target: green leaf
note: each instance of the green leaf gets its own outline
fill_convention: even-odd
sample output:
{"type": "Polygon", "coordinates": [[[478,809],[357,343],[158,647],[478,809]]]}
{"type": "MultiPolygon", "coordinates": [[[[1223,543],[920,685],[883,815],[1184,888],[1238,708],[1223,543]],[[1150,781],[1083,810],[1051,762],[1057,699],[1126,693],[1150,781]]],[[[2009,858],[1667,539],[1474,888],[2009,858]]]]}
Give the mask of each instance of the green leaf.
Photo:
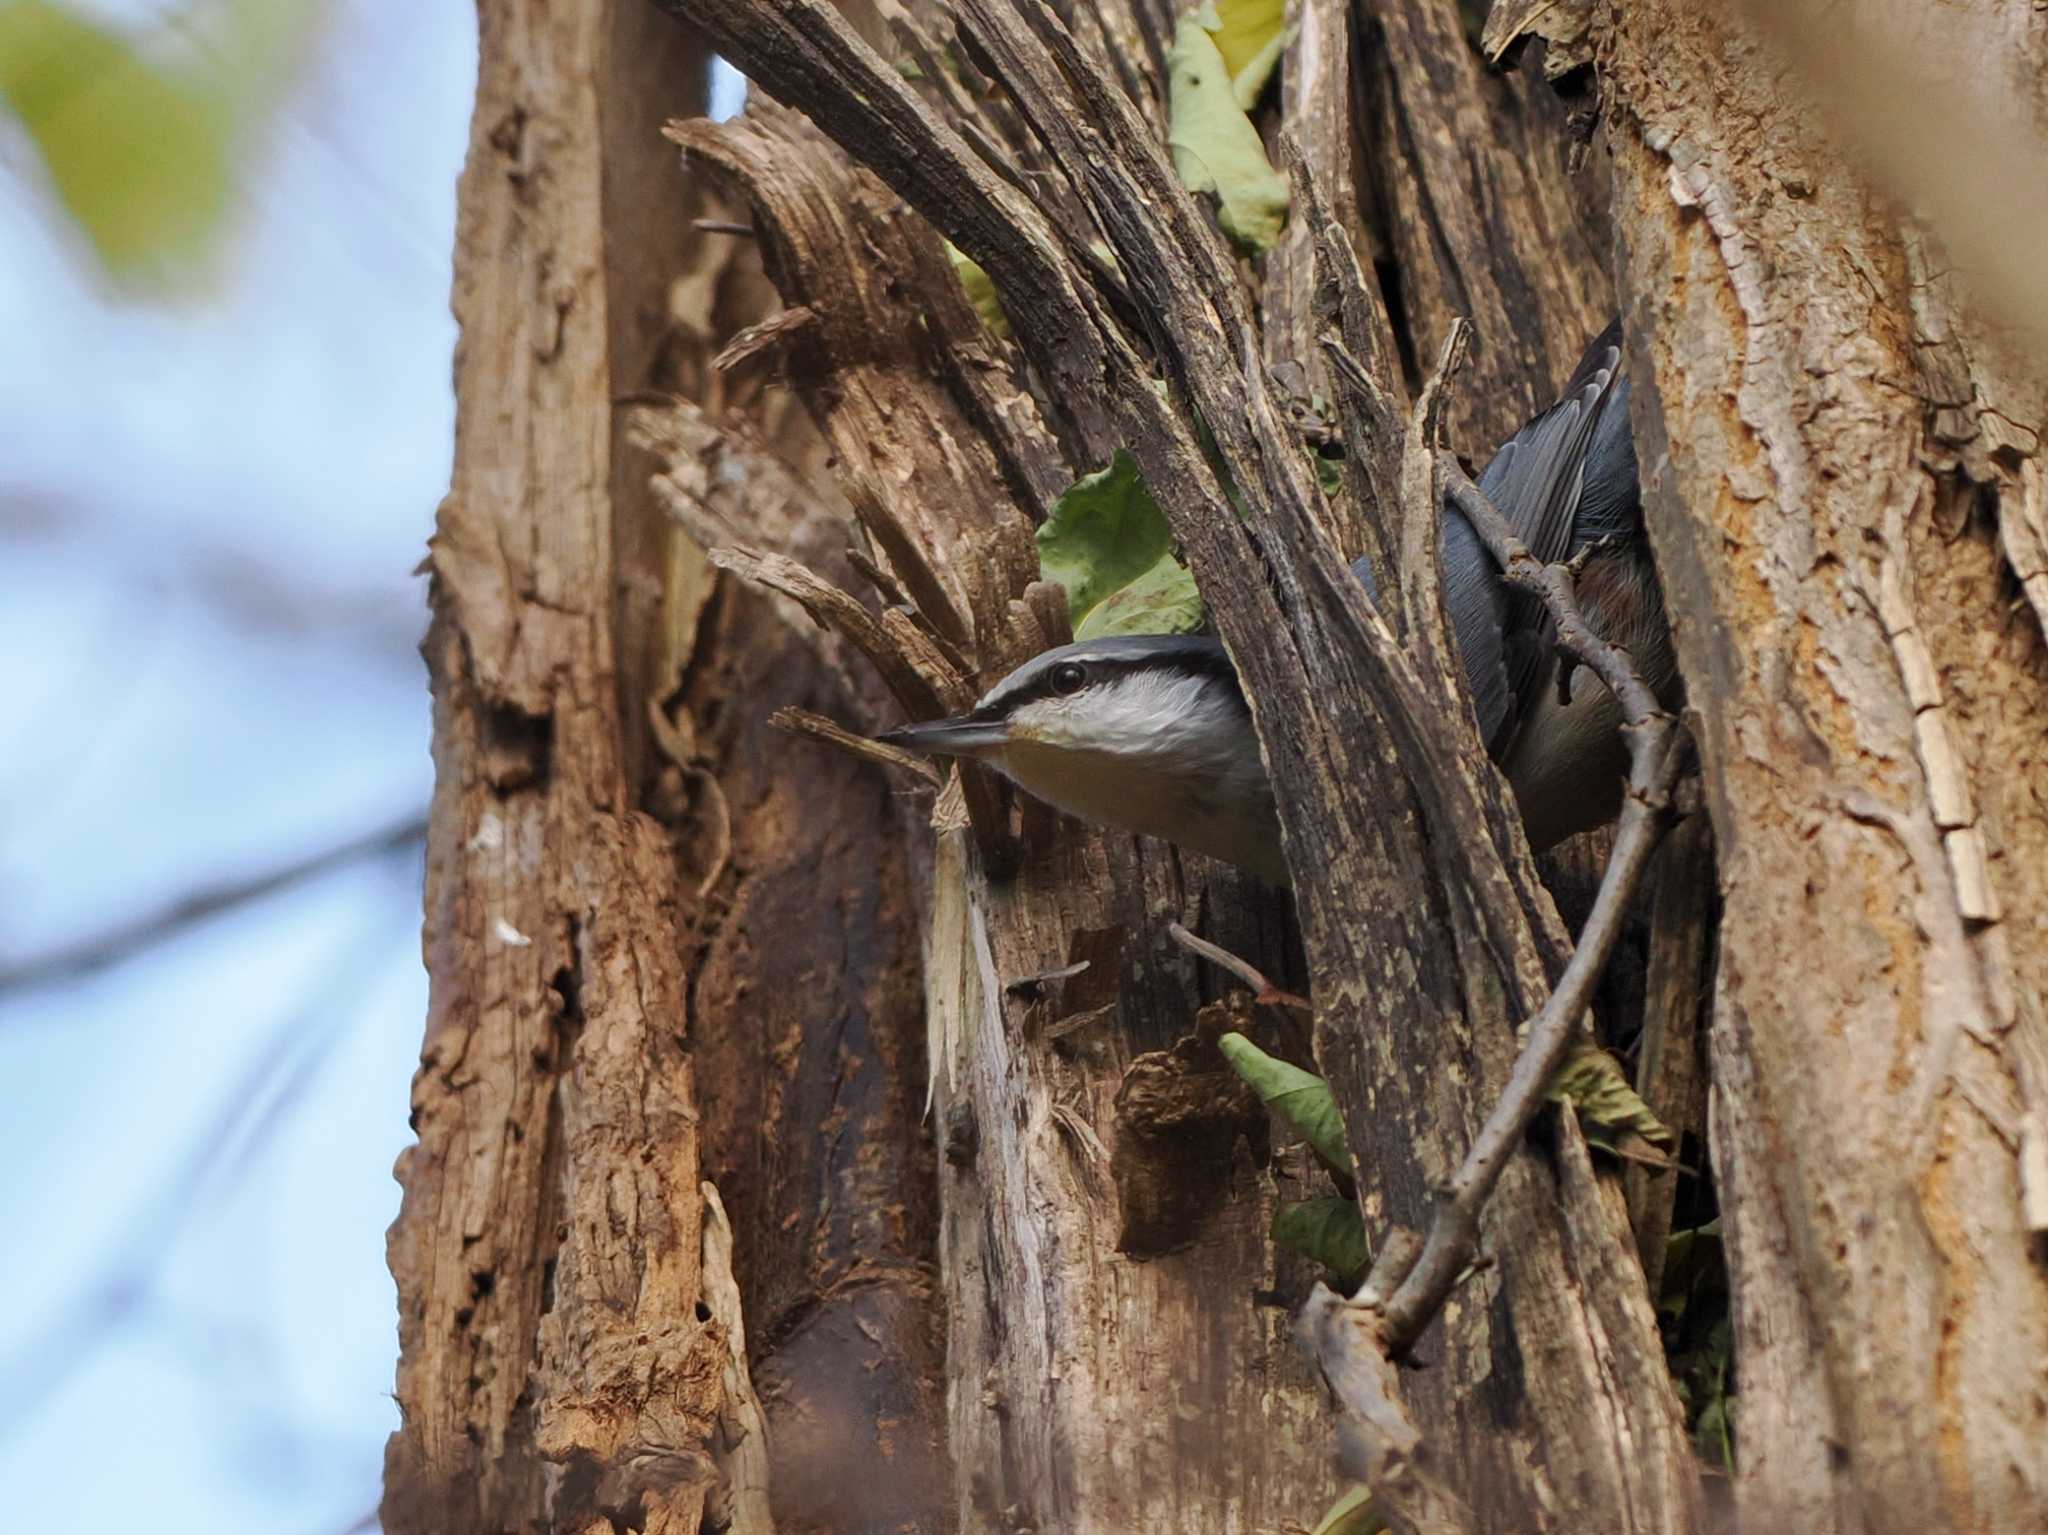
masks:
{"type": "Polygon", "coordinates": [[[1195,17],[1211,35],[1232,81],[1234,94],[1241,108],[1249,113],[1272,76],[1292,32],[1284,26],[1285,0],[1210,0],[1196,10],[1195,17]]]}
{"type": "Polygon", "coordinates": [[[1219,1037],[1218,1046],[1228,1063],[1252,1087],[1269,1111],[1280,1116],[1307,1140],[1321,1161],[1348,1181],[1352,1174],[1351,1157],[1342,1122],[1327,1082],[1320,1077],[1266,1053],[1242,1035],[1231,1031],[1219,1037]]]}
{"type": "Polygon", "coordinates": [[[1090,610],[1074,630],[1077,641],[1119,635],[1188,633],[1201,625],[1203,614],[1202,601],[1191,574],[1172,555],[1164,556],[1140,577],[1115,591],[1090,610]]]}
{"type": "Polygon", "coordinates": [[[1203,610],[1191,577],[1172,555],[1170,529],[1128,452],[1119,448],[1109,468],[1083,477],[1058,499],[1036,536],[1042,575],[1064,586],[1076,636],[1085,639],[1117,634],[1185,632],[1200,625],[1203,610]]]}
{"type": "Polygon", "coordinates": [[[1637,1159],[1668,1164],[1668,1157],[1645,1157],[1640,1147],[1630,1147],[1630,1136],[1648,1143],[1666,1155],[1676,1149],[1676,1136],[1653,1115],[1631,1086],[1621,1062],[1586,1038],[1575,1041],[1571,1052],[1551,1082],[1547,1095],[1551,1101],[1572,1102],[1589,1142],[1612,1151],[1625,1151],[1637,1159]]]}
{"type": "Polygon", "coordinates": [[[1218,200],[1218,223],[1233,240],[1254,253],[1263,253],[1275,243],[1285,220],[1289,197],[1288,182],[1273,169],[1257,130],[1241,105],[1229,71],[1215,39],[1196,14],[1181,17],[1169,55],[1169,144],[1177,173],[1190,192],[1214,194],[1218,200]]]}
{"type": "Polygon", "coordinates": [[[1336,499],[1342,495],[1344,485],[1343,460],[1311,449],[1310,454],[1320,490],[1327,498],[1336,499]]]}
{"type": "Polygon", "coordinates": [[[1315,1528],[1311,1535],[1378,1535],[1390,1527],[1375,1506],[1370,1488],[1356,1484],[1331,1506],[1315,1528]]]}
{"type": "Polygon", "coordinates": [[[1659,1313],[1675,1321],[1683,1318],[1698,1296],[1717,1301],[1724,1315],[1727,1301],[1727,1279],[1719,1218],[1698,1227],[1676,1231],[1667,1237],[1658,1301],[1659,1313]]]}
{"type": "MultiPolygon", "coordinates": [[[[84,232],[110,276],[131,283],[165,283],[185,274],[208,254],[232,206],[238,144],[297,58],[311,18],[309,0],[233,0],[212,9],[196,40],[168,27],[134,39],[48,0],[0,0],[0,99],[18,118],[42,161],[55,197],[84,232]]],[[[179,28],[202,28],[198,20],[182,20],[179,28]]]]}
{"type": "Polygon", "coordinates": [[[1734,1408],[1737,1397],[1727,1389],[1733,1346],[1731,1321],[1725,1316],[1717,1321],[1699,1348],[1671,1360],[1671,1365],[1692,1432],[1696,1454],[1706,1463],[1732,1474],[1735,1468],[1734,1431],[1734,1408]]]}
{"type": "Polygon", "coordinates": [[[949,241],[943,241],[944,249],[966,294],[990,333],[999,339],[1006,339],[1011,333],[1011,328],[997,292],[992,281],[984,270],[949,241]]]}
{"type": "Polygon", "coordinates": [[[1320,1263],[1351,1285],[1362,1279],[1371,1261],[1371,1247],[1358,1209],[1353,1200],[1330,1194],[1288,1206],[1276,1212],[1270,1231],[1274,1244],[1320,1263]]]}

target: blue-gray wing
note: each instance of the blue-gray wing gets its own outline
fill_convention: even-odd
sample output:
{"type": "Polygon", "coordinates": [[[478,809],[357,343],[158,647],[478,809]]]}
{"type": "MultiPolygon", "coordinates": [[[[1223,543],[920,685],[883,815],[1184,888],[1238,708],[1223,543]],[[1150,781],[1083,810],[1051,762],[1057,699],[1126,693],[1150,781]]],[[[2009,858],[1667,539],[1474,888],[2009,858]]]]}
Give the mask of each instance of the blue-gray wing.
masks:
{"type": "Polygon", "coordinates": [[[1609,420],[1620,383],[1621,331],[1618,319],[1591,343],[1556,403],[1539,413],[1497,451],[1480,476],[1479,485],[1537,559],[1547,563],[1569,558],[1585,473],[1602,422],[1609,420]]]}
{"type": "MultiPolygon", "coordinates": [[[[1631,533],[1639,524],[1639,488],[1620,360],[1621,328],[1617,319],[1590,345],[1559,400],[1532,419],[1493,455],[1478,483],[1533,555],[1547,563],[1569,558],[1579,549],[1607,535],[1631,533]]],[[[1551,642],[1542,603],[1507,591],[1491,556],[1462,516],[1444,517],[1439,562],[1445,601],[1472,695],[1483,741],[1496,758],[1503,752],[1530,700],[1551,642]]],[[[1369,561],[1361,556],[1352,570],[1376,597],[1369,561]]]]}
{"type": "MultiPolygon", "coordinates": [[[[1511,736],[1516,711],[1509,683],[1507,633],[1510,595],[1501,583],[1496,566],[1468,524],[1458,516],[1445,517],[1440,537],[1439,571],[1447,612],[1471,693],[1482,739],[1492,754],[1511,736]]],[[[1351,569],[1375,603],[1379,599],[1369,557],[1360,556],[1351,569]]]]}
{"type": "MultiPolygon", "coordinates": [[[[1639,520],[1639,490],[1621,366],[1621,331],[1618,319],[1591,343],[1559,400],[1535,417],[1499,449],[1480,476],[1479,485],[1535,557],[1547,563],[1564,560],[1600,537],[1633,531],[1639,520]]],[[[1530,699],[1552,645],[1548,620],[1539,600],[1509,592],[1502,585],[1492,560],[1462,517],[1445,518],[1443,559],[1446,599],[1451,608],[1486,745],[1496,756],[1504,749],[1530,699]]]]}

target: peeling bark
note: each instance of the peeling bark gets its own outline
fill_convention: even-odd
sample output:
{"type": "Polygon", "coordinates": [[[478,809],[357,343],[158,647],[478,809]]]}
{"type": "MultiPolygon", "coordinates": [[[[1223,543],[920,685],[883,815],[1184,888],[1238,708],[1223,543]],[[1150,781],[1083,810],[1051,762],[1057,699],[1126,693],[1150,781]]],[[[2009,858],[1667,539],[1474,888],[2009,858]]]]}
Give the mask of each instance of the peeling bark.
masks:
{"type": "MultiPolygon", "coordinates": [[[[1412,690],[1455,687],[1437,627],[1422,681],[1366,630],[1355,588],[1333,556],[1297,438],[1237,349],[1245,323],[1238,277],[1164,163],[1143,106],[1124,95],[1087,31],[1069,32],[1046,11],[973,0],[961,9],[968,54],[1031,126],[1037,148],[1116,247],[1122,275],[1113,282],[1074,254],[1080,241],[1020,200],[1013,181],[820,7],[797,1],[722,7],[663,0],[707,29],[760,80],[790,97],[983,264],[1016,314],[1038,397],[1098,465],[1112,442],[1127,441],[1176,525],[1248,685],[1282,795],[1291,857],[1328,873],[1308,887],[1303,915],[1320,1010],[1316,1047],[1349,1105],[1376,1104],[1355,1121],[1376,1191],[1370,1213],[1417,1220],[1484,1113],[1514,1054],[1510,1024],[1533,1011],[1566,946],[1489,770],[1429,720],[1459,717],[1412,690]],[[1186,421],[1149,387],[1156,365],[1210,426],[1220,467],[1268,514],[1254,555],[1186,421]],[[1119,321],[1125,294],[1158,324],[1159,362],[1145,364],[1119,321]],[[1373,1040],[1424,1044],[1415,1061],[1388,1060],[1373,1040]],[[1431,852],[1409,798],[1418,791],[1438,838],[1431,852]],[[1442,753],[1469,776],[1432,790],[1442,753]],[[1493,835],[1506,839],[1510,863],[1487,865],[1493,835]],[[1108,384],[1102,415],[1074,414],[1108,384]]],[[[965,1087],[981,1213],[957,1224],[949,1192],[945,1262],[953,1302],[953,1443],[967,1516],[1065,1528],[1172,1528],[1196,1507],[1187,1467],[1148,1449],[1128,1475],[1146,1418],[1122,1413],[1146,1361],[1128,1354],[1129,1318],[1072,1335],[1059,1319],[1101,1279],[1083,1267],[1104,1223],[1085,1199],[1115,1098],[1093,1074],[1071,1085],[1058,1052],[1008,1021],[1004,984],[1070,959],[1065,935],[1100,931],[1098,883],[1068,864],[1054,887],[1037,883],[1028,858],[1012,884],[980,886],[962,838],[968,821],[957,804],[942,818],[928,956],[942,1088],[965,1087]],[[989,1427],[961,1415],[984,1357],[992,1360],[989,1427]],[[1161,1504],[1162,1484],[1190,1500],[1161,1504]]],[[[1620,1528],[1687,1528],[1693,1515],[1690,1469],[1641,1290],[1571,1278],[1626,1273],[1634,1261],[1613,1200],[1588,1177],[1567,1193],[1525,1152],[1487,1215],[1496,1268],[1474,1282],[1489,1304],[1454,1306],[1447,1360],[1416,1383],[1436,1448],[1481,1517],[1599,1513],[1620,1528]]],[[[855,359],[854,377],[821,403],[854,411],[864,439],[897,442],[855,359]]],[[[1173,1303],[1159,1266],[1144,1266],[1119,1287],[1153,1315],[1173,1303]]],[[[1225,1510],[1247,1509],[1262,1468],[1252,1462],[1214,1490],[1225,1510]]],[[[1259,1374],[1257,1336],[1239,1336],[1238,1381],[1259,1374]]],[[[732,138],[686,131],[691,149],[730,157],[732,138]]],[[[1435,612],[1434,583],[1417,577],[1402,605],[1435,612]]],[[[784,296],[816,314],[817,297],[789,282],[784,296]]],[[[1382,506],[1413,495],[1377,484],[1382,506]]],[[[1200,1317],[1206,1339],[1228,1318],[1200,1317]]]]}
{"type": "MultiPolygon", "coordinates": [[[[2032,1529],[2048,1521],[2048,1278],[2028,1250],[2021,1179],[2026,1130],[2038,1108],[2048,901],[2048,659],[2037,624],[2013,618],[1997,525],[2027,507],[2048,400],[2048,372],[2010,369],[1955,275],[1829,141],[1781,57],[1722,12],[1645,0],[1611,8],[1606,45],[1622,285],[1641,389],[1633,398],[1654,539],[1693,701],[1716,837],[1725,914],[1713,1029],[1715,1151],[1733,1271],[1742,1393],[1740,1507],[1755,1526],[1819,1530],[2032,1529]]],[[[2008,44],[2030,53],[2029,107],[2041,109],[2039,13],[2008,44]]],[[[1984,24],[2028,9],[1988,1],[1952,9],[1984,24]]],[[[2007,61],[1984,54],[1986,88],[1999,89],[2007,61]]]]}
{"type": "MultiPolygon", "coordinates": [[[[1618,301],[1649,511],[1702,757],[1725,924],[1710,947],[1700,886],[1666,889],[1652,926],[1643,1088],[1676,1118],[1703,1094],[1735,1294],[1740,1510],[1748,1528],[1855,1532],[2048,1527],[2048,1283],[2028,1229],[2048,1225],[2048,670],[2041,349],[2014,344],[1943,242],[1854,173],[1780,55],[1721,10],[1663,0],[1501,5],[1487,38],[1542,34],[1566,91],[1482,64],[1458,0],[1302,0],[1267,128],[1297,193],[1284,242],[1258,265],[1230,253],[1163,153],[1168,0],[825,4],[820,0],[490,1],[457,258],[459,454],[433,551],[436,791],[427,870],[431,1010],[392,1252],[403,1347],[383,1518],[393,1531],[823,1529],[1260,1530],[1314,1522],[1364,1406],[1410,1428],[1366,1468],[1403,1528],[1694,1531],[1704,1515],[1650,1303],[1673,1179],[1603,1170],[1564,1112],[1518,1147],[1482,1220],[1486,1264],[1455,1291],[1410,1368],[1348,1379],[1340,1423],[1288,1327],[1315,1277],[1267,1237],[1276,1206],[1319,1185],[1299,1148],[1274,1148],[1212,1049],[1224,1020],[1329,1076],[1347,1119],[1370,1230],[1424,1229],[1571,950],[1456,681],[1433,573],[1437,422],[1475,458],[1541,403],[1618,301]],[[1200,859],[1064,823],[975,770],[944,787],[762,728],[786,708],[866,729],[961,703],[1067,629],[1061,594],[1039,581],[1029,532],[1053,495],[1127,445],[1163,504],[1244,680],[1276,785],[1300,907],[1200,859]],[[1178,920],[1316,999],[1314,1023],[1218,1000],[1166,932],[1178,920]],[[704,46],[722,47],[776,96],[733,125],[677,124],[684,178],[654,127],[702,106],[704,46]],[[1018,339],[992,341],[960,294],[939,233],[991,273],[1018,339]],[[1475,320],[1480,349],[1450,395],[1408,402],[1456,319],[1475,320]],[[1318,431],[1346,440],[1345,497],[1324,499],[1301,450],[1318,431]],[[745,204],[759,241],[693,231],[691,215],[745,204]],[[1342,562],[1370,550],[1385,610],[1368,608],[1342,562]]],[[[2041,16],[2025,0],[1959,0],[1981,85],[2044,119],[2041,16]]],[[[1338,1337],[1363,1314],[1318,1291],[1307,1330],[1338,1337]]],[[[1928,18],[1884,0],[1903,38],[1928,18]]]]}
{"type": "Polygon", "coordinates": [[[843,503],[816,474],[823,450],[787,400],[710,368],[715,346],[772,298],[749,248],[690,226],[714,205],[678,178],[660,122],[704,103],[706,52],[643,5],[552,7],[496,0],[481,9],[483,59],[457,256],[459,450],[433,553],[436,792],[429,846],[427,956],[433,1001],[390,1255],[401,1298],[400,1431],[389,1445],[383,1520],[392,1531],[729,1527],[753,1535],[784,1529],[835,1529],[850,1510],[893,1528],[934,1528],[947,1481],[941,1436],[943,1331],[932,1267],[937,1215],[929,1150],[917,1126],[923,1082],[915,923],[895,804],[881,775],[827,753],[774,751],[739,698],[851,713],[873,705],[873,682],[813,644],[810,622],[719,576],[676,523],[675,501],[785,529],[820,562],[843,548],[843,503]],[[694,400],[697,434],[658,461],[627,441],[617,401],[651,392],[694,400]],[[705,1224],[710,1176],[730,1211],[705,1224]]]}
{"type": "MultiPolygon", "coordinates": [[[[1169,1208],[1147,1203],[1142,1178],[1125,1177],[1132,1204],[1119,1204],[1117,1158],[1126,1173],[1162,1126],[1135,1123],[1134,1084],[1192,1027],[1193,967],[1145,940],[1174,917],[1201,924],[1254,951],[1272,951],[1279,931],[1271,906],[1237,878],[1184,867],[1168,850],[1111,844],[1068,825],[1045,847],[1046,824],[1012,880],[990,884],[956,796],[930,871],[926,977],[932,1015],[934,1118],[944,1136],[942,1264],[949,1300],[949,1417],[956,1517],[968,1528],[1182,1529],[1193,1519],[1251,1523],[1299,1500],[1327,1464],[1327,1432],[1310,1373],[1287,1343],[1284,1310],[1254,1302],[1298,1266],[1275,1255],[1264,1234],[1276,1204],[1274,1175],[1248,1159],[1244,1106],[1208,1066],[1223,1106],[1191,1104],[1172,1129],[1177,1145],[1213,1144],[1214,1178],[1206,1199],[1169,1208]]],[[[878,183],[849,169],[791,115],[757,105],[740,124],[678,130],[688,152],[744,189],[785,300],[811,318],[778,347],[777,361],[812,403],[855,507],[904,586],[942,592],[984,683],[1056,638],[1030,601],[1029,517],[1078,474],[937,260],[936,243],[878,183]],[[921,274],[922,315],[905,307],[905,273],[921,274]]]]}
{"type": "MultiPolygon", "coordinates": [[[[695,1530],[715,1478],[708,1450],[722,1401],[723,1335],[698,1315],[701,1210],[693,1083],[680,1036],[685,981],[677,952],[684,896],[666,832],[634,807],[627,730],[619,705],[609,396],[620,355],[615,310],[634,301],[608,265],[605,211],[607,145],[598,75],[614,39],[606,11],[550,12],[512,4],[484,8],[484,66],[458,227],[458,457],[432,549],[434,620],[425,648],[435,690],[436,789],[429,829],[427,923],[430,1012],[413,1106],[419,1143],[400,1159],[406,1202],[390,1241],[400,1298],[400,1428],[388,1450],[384,1520],[394,1531],[531,1527],[544,1511],[578,1530],[635,1506],[649,1530],[695,1530]]],[[[703,56],[672,37],[651,40],[682,79],[702,78],[703,56]]]]}

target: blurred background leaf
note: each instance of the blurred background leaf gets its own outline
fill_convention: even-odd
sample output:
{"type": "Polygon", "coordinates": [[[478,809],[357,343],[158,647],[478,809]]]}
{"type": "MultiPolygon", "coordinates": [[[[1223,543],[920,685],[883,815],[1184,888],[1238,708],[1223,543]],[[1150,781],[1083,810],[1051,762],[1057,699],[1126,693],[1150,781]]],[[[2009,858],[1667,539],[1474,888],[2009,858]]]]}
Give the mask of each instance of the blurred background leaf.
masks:
{"type": "Polygon", "coordinates": [[[453,189],[467,143],[476,55],[473,8],[373,0],[0,0],[0,654],[8,657],[9,723],[0,757],[0,1141],[0,1223],[34,1262],[12,1266],[0,1326],[0,1479],[12,1490],[4,1526],[81,1532],[261,1530],[326,1535],[372,1527],[384,1440],[394,1428],[395,1299],[382,1253],[425,1006],[418,827],[430,789],[416,563],[449,480],[453,189]]]}
{"type": "Polygon", "coordinates": [[[239,164],[306,51],[317,16],[316,0],[216,0],[201,10],[173,12],[142,31],[123,31],[52,0],[0,0],[0,96],[26,132],[60,204],[82,231],[108,274],[122,284],[157,287],[187,283],[206,270],[233,212],[239,164]]]}

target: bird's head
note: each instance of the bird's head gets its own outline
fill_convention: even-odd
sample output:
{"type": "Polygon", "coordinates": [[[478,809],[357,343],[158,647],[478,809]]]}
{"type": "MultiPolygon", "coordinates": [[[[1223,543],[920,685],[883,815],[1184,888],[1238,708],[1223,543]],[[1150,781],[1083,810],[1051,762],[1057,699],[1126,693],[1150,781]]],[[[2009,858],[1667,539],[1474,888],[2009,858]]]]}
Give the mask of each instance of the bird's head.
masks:
{"type": "Polygon", "coordinates": [[[1041,799],[1082,818],[1183,844],[1276,878],[1284,878],[1270,793],[1250,715],[1226,653],[1216,640],[1197,636],[1131,636],[1077,643],[1045,652],[1010,673],[963,716],[904,727],[879,739],[910,749],[985,760],[1041,799]]]}

